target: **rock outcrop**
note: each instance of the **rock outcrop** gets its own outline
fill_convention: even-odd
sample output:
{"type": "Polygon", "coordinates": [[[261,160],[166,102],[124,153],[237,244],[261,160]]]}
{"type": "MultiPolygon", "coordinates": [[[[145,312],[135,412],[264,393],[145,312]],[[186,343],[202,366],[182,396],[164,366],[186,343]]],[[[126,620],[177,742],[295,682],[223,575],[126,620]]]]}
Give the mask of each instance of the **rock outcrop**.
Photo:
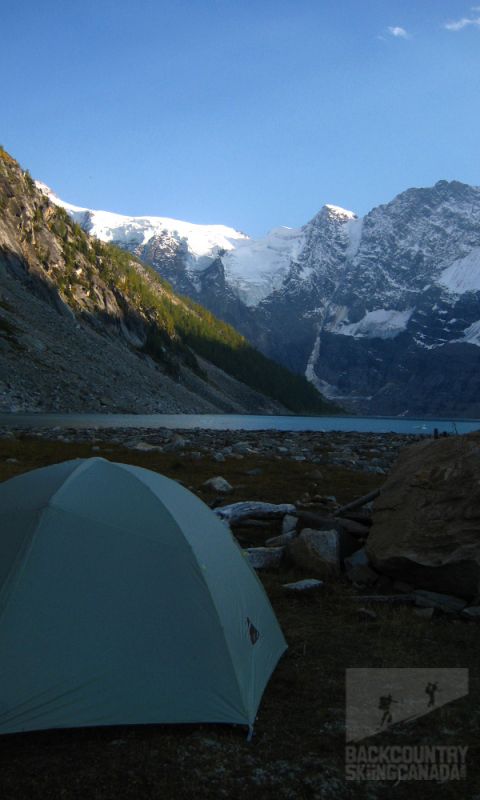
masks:
{"type": "Polygon", "coordinates": [[[367,554],[372,564],[378,571],[422,588],[471,599],[480,593],[480,433],[420,443],[404,450],[375,503],[374,520],[367,543],[367,554]]]}
{"type": "Polygon", "coordinates": [[[304,378],[291,374],[253,349],[240,334],[201,307],[175,294],[170,286],[135,257],[87,235],[62,209],[51,203],[20,165],[0,146],[0,411],[104,411],[143,413],[284,412],[286,407],[298,411],[318,411],[332,409],[304,378]]]}

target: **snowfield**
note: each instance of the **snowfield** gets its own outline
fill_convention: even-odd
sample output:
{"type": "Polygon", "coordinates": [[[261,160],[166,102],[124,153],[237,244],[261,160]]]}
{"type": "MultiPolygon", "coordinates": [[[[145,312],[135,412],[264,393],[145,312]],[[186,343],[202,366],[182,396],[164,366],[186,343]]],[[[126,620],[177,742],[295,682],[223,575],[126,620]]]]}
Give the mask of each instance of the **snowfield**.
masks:
{"type": "Polygon", "coordinates": [[[463,294],[470,291],[480,291],[480,248],[477,247],[464,257],[453,262],[450,266],[443,270],[438,279],[438,283],[449,291],[456,294],[463,294]]]}
{"type": "Polygon", "coordinates": [[[222,225],[202,225],[160,216],[135,216],[131,217],[107,211],[89,209],[76,206],[61,200],[44,184],[37,181],[36,184],[55,204],[65,208],[72,218],[92,235],[105,242],[112,242],[121,245],[146,245],[154,236],[165,235],[186,243],[190,254],[196,258],[208,256],[214,257],[219,251],[228,251],[234,249],[237,243],[249,239],[246,235],[232,228],[222,225]]]}
{"type": "Polygon", "coordinates": [[[346,336],[387,339],[393,338],[406,329],[409,321],[415,309],[411,308],[403,311],[398,311],[390,309],[378,309],[367,312],[361,320],[355,323],[345,324],[341,324],[334,328],[332,332],[346,336]]]}

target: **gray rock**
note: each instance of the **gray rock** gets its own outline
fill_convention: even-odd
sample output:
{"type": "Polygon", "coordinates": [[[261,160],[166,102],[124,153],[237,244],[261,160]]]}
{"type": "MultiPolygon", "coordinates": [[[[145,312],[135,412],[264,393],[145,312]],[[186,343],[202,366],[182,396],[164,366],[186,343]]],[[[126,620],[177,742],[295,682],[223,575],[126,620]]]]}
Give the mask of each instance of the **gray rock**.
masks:
{"type": "Polygon", "coordinates": [[[425,441],[404,450],[375,502],[374,522],[367,541],[367,552],[374,567],[393,578],[443,594],[474,598],[480,591],[480,538],[478,534],[480,513],[480,485],[478,479],[480,464],[480,437],[477,432],[468,435],[425,441]]]}
{"type": "Polygon", "coordinates": [[[460,615],[465,618],[473,621],[480,622],[480,606],[471,606],[464,608],[460,615]]]}
{"type": "Polygon", "coordinates": [[[252,452],[248,442],[244,441],[241,441],[236,443],[232,446],[232,450],[235,454],[246,455],[252,452]]]}
{"type": "Polygon", "coordinates": [[[256,548],[247,548],[246,552],[249,562],[254,569],[262,570],[263,569],[274,569],[279,567],[283,557],[285,549],[284,547],[260,547],[256,548]]]}
{"type": "Polygon", "coordinates": [[[360,548],[355,552],[351,555],[345,558],[344,561],[345,570],[348,571],[357,566],[369,566],[369,560],[365,548],[360,548]]]}
{"type": "Polygon", "coordinates": [[[378,615],[371,609],[360,607],[357,611],[358,618],[363,621],[375,621],[378,619],[378,615]]]}
{"type": "Polygon", "coordinates": [[[326,578],[339,573],[340,569],[339,546],[339,539],[337,530],[321,531],[306,528],[287,545],[287,553],[295,565],[307,570],[321,578],[326,578]]]}
{"type": "Polygon", "coordinates": [[[157,446],[144,441],[138,441],[134,443],[127,446],[131,449],[142,452],[148,452],[162,450],[157,446]]]}
{"type": "Polygon", "coordinates": [[[188,440],[180,436],[175,436],[175,438],[164,447],[164,452],[177,452],[182,450],[189,444],[188,440]]]}
{"type": "Polygon", "coordinates": [[[203,487],[211,490],[225,494],[230,493],[234,489],[227,480],[220,476],[209,479],[203,483],[203,487]]]}
{"type": "Polygon", "coordinates": [[[460,613],[466,607],[467,602],[457,597],[440,593],[423,590],[414,590],[413,595],[416,606],[426,608],[432,608],[440,610],[446,613],[460,613]]]}
{"type": "Polygon", "coordinates": [[[288,533],[292,531],[296,531],[298,523],[298,518],[290,514],[286,514],[283,518],[282,523],[282,534],[288,533]]]}
{"type": "Polygon", "coordinates": [[[324,586],[324,582],[320,580],[311,578],[309,579],[305,579],[291,583],[283,584],[283,588],[286,592],[295,594],[302,593],[307,593],[316,591],[320,589],[324,586]]]}
{"type": "Polygon", "coordinates": [[[296,531],[289,531],[287,532],[270,538],[265,541],[265,546],[269,547],[284,546],[286,545],[296,537],[296,531]]]}

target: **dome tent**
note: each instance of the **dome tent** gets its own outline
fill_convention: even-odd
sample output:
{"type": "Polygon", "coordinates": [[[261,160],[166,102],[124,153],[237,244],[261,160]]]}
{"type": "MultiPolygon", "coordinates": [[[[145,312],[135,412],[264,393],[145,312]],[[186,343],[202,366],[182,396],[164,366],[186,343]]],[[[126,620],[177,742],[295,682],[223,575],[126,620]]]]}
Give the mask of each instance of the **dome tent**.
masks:
{"type": "Polygon", "coordinates": [[[67,727],[155,723],[217,722],[253,725],[262,692],[286,644],[263,587],[223,523],[200,499],[172,480],[143,468],[92,458],[65,462],[29,472],[0,484],[0,733],[67,727]]]}

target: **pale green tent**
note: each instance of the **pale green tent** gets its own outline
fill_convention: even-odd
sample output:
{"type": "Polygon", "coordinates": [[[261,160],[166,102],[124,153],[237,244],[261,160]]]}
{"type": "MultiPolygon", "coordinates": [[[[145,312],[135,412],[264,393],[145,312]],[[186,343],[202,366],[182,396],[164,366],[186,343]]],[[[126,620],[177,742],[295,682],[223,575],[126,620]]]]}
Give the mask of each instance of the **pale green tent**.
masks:
{"type": "Polygon", "coordinates": [[[0,733],[66,727],[153,723],[221,722],[253,725],[263,690],[287,644],[261,584],[226,527],[206,505],[179,484],[149,470],[94,458],[61,463],[24,474],[0,484],[0,733]]]}

